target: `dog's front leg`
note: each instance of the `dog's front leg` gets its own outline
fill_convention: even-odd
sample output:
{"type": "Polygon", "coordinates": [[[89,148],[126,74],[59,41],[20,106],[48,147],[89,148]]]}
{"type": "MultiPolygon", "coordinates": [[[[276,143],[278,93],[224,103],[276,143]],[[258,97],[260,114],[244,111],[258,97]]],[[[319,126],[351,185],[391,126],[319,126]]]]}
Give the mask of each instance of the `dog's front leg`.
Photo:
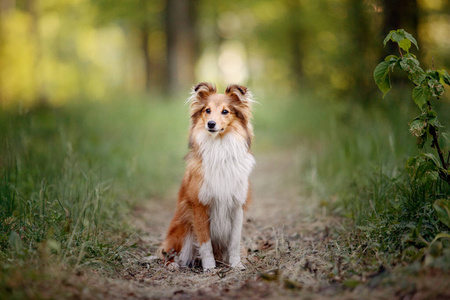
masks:
{"type": "Polygon", "coordinates": [[[207,207],[201,204],[199,204],[193,207],[194,219],[193,226],[196,237],[199,244],[199,251],[202,262],[203,269],[206,273],[206,271],[210,271],[216,267],[210,235],[209,217],[207,207]]]}
{"type": "Polygon", "coordinates": [[[245,269],[244,265],[241,263],[240,254],[240,245],[242,229],[243,221],[243,209],[241,205],[235,210],[232,222],[232,228],[229,249],[228,248],[229,256],[229,262],[232,268],[245,269]]]}

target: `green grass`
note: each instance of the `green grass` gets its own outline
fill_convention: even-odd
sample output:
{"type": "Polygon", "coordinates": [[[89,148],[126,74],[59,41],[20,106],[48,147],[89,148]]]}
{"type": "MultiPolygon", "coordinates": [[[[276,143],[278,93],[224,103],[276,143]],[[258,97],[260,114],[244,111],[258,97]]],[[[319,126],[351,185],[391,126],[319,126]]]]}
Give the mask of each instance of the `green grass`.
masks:
{"type": "MultiPolygon", "coordinates": [[[[429,249],[426,243],[430,243],[439,232],[448,232],[449,228],[439,221],[432,206],[434,201],[441,198],[450,199],[450,187],[444,182],[422,184],[411,180],[405,170],[405,163],[408,158],[419,154],[414,137],[408,132],[408,123],[421,112],[413,105],[409,89],[401,89],[391,93],[385,100],[381,100],[381,95],[375,95],[372,104],[365,108],[355,102],[344,102],[333,98],[321,99],[307,92],[301,96],[269,101],[270,98],[261,99],[261,107],[256,107],[255,117],[256,123],[256,152],[269,148],[276,151],[283,149],[296,149],[299,160],[305,162],[299,169],[299,184],[303,185],[308,194],[319,201],[322,210],[345,217],[348,221],[339,231],[340,244],[335,246],[336,255],[346,258],[349,272],[364,272],[377,270],[380,265],[389,266],[423,259],[429,249]]],[[[437,108],[441,123],[448,128],[450,112],[447,104],[444,100],[437,108]]],[[[441,240],[445,250],[450,246],[448,240],[441,240]]]]}
{"type": "MultiPolygon", "coordinates": [[[[3,220],[12,217],[21,225],[28,223],[30,218],[35,218],[35,223],[48,218],[60,221],[70,219],[72,228],[78,224],[89,233],[99,226],[96,222],[100,220],[117,219],[117,214],[131,202],[150,197],[165,197],[172,186],[177,183],[183,168],[183,163],[174,164],[173,161],[181,161],[187,147],[186,136],[188,120],[185,114],[186,107],[175,102],[161,102],[151,103],[142,99],[108,104],[100,103],[79,103],[60,108],[41,108],[22,114],[15,115],[4,113],[2,117],[1,148],[2,179],[1,186],[3,220]]],[[[36,242],[45,237],[42,227],[40,232],[33,235],[36,242]]],[[[63,233],[55,231],[56,236],[63,233]]]]}
{"type": "MultiPolygon", "coordinates": [[[[148,199],[158,200],[173,199],[184,169],[183,158],[187,151],[188,109],[182,97],[172,100],[125,97],[104,103],[83,101],[57,108],[41,107],[18,113],[10,111],[0,112],[0,276],[0,294],[20,298],[30,292],[25,287],[36,280],[44,265],[49,275],[56,268],[77,270],[92,267],[105,272],[111,272],[119,268],[130,244],[128,240],[133,231],[129,218],[133,206],[148,199]]],[[[404,170],[404,164],[407,158],[418,153],[414,139],[408,132],[408,123],[418,112],[410,104],[409,92],[392,93],[390,99],[364,108],[354,102],[340,101],[332,97],[324,99],[307,90],[300,95],[281,98],[261,96],[254,108],[255,139],[253,151],[257,153],[292,150],[303,163],[298,171],[299,182],[307,193],[318,200],[322,209],[350,220],[339,232],[341,242],[334,247],[345,260],[348,272],[362,272],[363,267],[376,269],[380,264],[386,265],[411,261],[424,254],[426,249],[418,240],[419,235],[428,242],[439,232],[448,231],[437,219],[431,205],[436,198],[449,198],[450,191],[445,183],[421,186],[410,181],[404,170]]],[[[438,109],[444,124],[450,114],[444,103],[438,109]]],[[[444,254],[449,244],[443,240],[444,254]]]]}
{"type": "MultiPolygon", "coordinates": [[[[21,279],[24,284],[31,282],[43,265],[56,264],[63,268],[75,268],[94,267],[99,271],[110,272],[121,266],[122,259],[130,245],[128,241],[133,231],[132,224],[128,219],[132,206],[151,197],[163,199],[174,195],[173,186],[178,185],[183,167],[183,159],[187,146],[187,128],[188,120],[185,114],[187,107],[175,101],[159,102],[146,99],[127,99],[127,101],[113,101],[109,103],[84,102],[71,104],[60,108],[39,107],[23,113],[0,112],[0,263],[1,267],[0,294],[8,295],[12,283],[6,279],[16,274],[18,269],[29,278],[21,279]]],[[[20,288],[15,288],[12,295],[17,292],[20,298],[20,288]]]]}
{"type": "MultiPolygon", "coordinates": [[[[377,268],[381,265],[390,266],[403,262],[410,262],[425,257],[428,250],[426,242],[430,243],[439,232],[448,232],[449,228],[439,221],[432,206],[434,201],[441,198],[450,199],[450,186],[440,180],[435,183],[422,183],[414,181],[406,174],[405,163],[408,158],[420,153],[415,144],[415,139],[408,131],[408,124],[419,112],[411,103],[409,91],[401,90],[383,102],[364,109],[354,104],[345,104],[346,109],[331,114],[332,126],[322,128],[318,137],[319,145],[302,171],[312,194],[320,199],[323,208],[348,218],[350,222],[340,232],[342,243],[338,248],[347,250],[340,254],[348,257],[354,268],[364,269],[377,268]]],[[[438,108],[441,122],[448,128],[449,109],[443,104],[438,108]]],[[[450,246],[449,240],[442,240],[444,249],[450,246]]]]}

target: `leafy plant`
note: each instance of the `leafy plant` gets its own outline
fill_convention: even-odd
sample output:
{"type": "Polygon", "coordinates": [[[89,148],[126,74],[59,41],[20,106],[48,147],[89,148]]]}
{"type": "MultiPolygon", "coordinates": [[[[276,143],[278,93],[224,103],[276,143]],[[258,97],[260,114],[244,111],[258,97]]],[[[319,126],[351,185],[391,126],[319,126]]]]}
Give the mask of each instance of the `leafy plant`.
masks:
{"type": "MultiPolygon", "coordinates": [[[[406,73],[409,79],[415,86],[412,92],[412,99],[421,111],[421,114],[412,120],[409,124],[409,129],[411,134],[416,137],[417,147],[423,152],[414,157],[409,158],[406,163],[406,170],[414,180],[421,184],[431,183],[437,181],[439,177],[450,185],[450,180],[449,163],[450,155],[449,151],[443,150],[439,141],[439,137],[443,137],[448,142],[448,135],[439,131],[444,127],[438,122],[438,113],[432,108],[431,99],[439,100],[445,92],[444,85],[450,85],[450,76],[446,70],[423,70],[416,56],[409,52],[412,45],[419,49],[416,39],[410,34],[403,29],[391,30],[384,40],[384,46],[390,41],[397,43],[400,56],[392,55],[387,56],[384,61],[377,65],[373,73],[375,81],[379,88],[383,93],[383,97],[391,90],[390,73],[397,69],[406,73]],[[425,150],[428,140],[432,149],[435,149],[439,159],[432,153],[425,150]]],[[[450,227],[450,201],[446,199],[435,200],[433,207],[439,220],[445,225],[450,227]]]]}
{"type": "MultiPolygon", "coordinates": [[[[432,152],[422,153],[415,157],[409,159],[406,164],[407,170],[413,178],[425,181],[430,180],[436,180],[438,176],[450,184],[449,167],[449,162],[445,160],[445,154],[440,145],[439,140],[439,131],[442,127],[438,120],[438,116],[432,107],[430,99],[433,98],[440,99],[444,93],[444,84],[450,85],[450,76],[446,70],[422,70],[416,56],[408,51],[413,43],[418,50],[417,42],[413,36],[402,29],[398,30],[392,30],[386,37],[384,41],[385,46],[388,41],[397,42],[400,56],[392,55],[387,56],[374,70],[374,78],[376,83],[385,96],[387,92],[391,89],[390,74],[394,69],[398,69],[407,73],[408,78],[413,82],[415,86],[412,93],[412,99],[421,110],[421,114],[412,120],[409,125],[411,134],[417,138],[417,144],[420,150],[423,150],[425,145],[429,138],[431,138],[431,147],[437,151],[439,161],[432,152]],[[405,55],[402,50],[406,52],[405,55]]],[[[446,138],[446,134],[441,135],[446,138]]]]}

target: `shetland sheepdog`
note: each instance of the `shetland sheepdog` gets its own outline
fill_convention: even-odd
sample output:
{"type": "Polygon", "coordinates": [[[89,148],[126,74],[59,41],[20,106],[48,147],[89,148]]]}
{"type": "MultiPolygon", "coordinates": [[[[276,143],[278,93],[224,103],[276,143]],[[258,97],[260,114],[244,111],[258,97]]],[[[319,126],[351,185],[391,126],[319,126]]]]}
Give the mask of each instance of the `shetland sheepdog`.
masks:
{"type": "Polygon", "coordinates": [[[191,96],[188,100],[190,107],[189,151],[186,157],[187,167],[179,191],[176,211],[168,230],[166,238],[160,249],[160,256],[166,263],[175,267],[182,266],[193,266],[196,259],[200,258],[204,273],[216,268],[216,260],[238,269],[245,269],[240,257],[240,245],[244,214],[252,200],[248,178],[255,164],[255,160],[250,150],[253,134],[253,128],[251,122],[251,106],[254,101],[251,93],[245,86],[229,85],[224,94],[218,94],[215,86],[209,83],[200,83],[193,88],[191,96]]]}

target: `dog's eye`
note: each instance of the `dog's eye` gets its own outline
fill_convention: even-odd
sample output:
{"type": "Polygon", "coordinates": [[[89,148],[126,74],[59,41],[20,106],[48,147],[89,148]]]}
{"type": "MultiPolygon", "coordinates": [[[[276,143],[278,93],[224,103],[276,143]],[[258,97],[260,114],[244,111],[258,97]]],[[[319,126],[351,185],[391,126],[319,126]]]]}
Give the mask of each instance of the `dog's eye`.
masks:
{"type": "Polygon", "coordinates": [[[210,112],[212,111],[208,108],[204,111],[208,114],[212,113],[210,112]]]}
{"type": "Polygon", "coordinates": [[[226,115],[230,112],[228,110],[224,109],[222,112],[223,115],[226,115]]]}

